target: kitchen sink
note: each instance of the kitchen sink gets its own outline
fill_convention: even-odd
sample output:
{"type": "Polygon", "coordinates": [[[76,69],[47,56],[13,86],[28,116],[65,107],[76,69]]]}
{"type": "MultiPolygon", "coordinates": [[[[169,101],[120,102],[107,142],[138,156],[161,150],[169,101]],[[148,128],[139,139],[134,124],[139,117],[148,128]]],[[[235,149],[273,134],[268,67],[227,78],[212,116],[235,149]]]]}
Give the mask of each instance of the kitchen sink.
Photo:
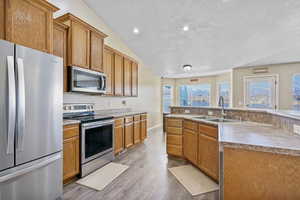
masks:
{"type": "Polygon", "coordinates": [[[219,118],[215,118],[213,119],[206,119],[207,121],[216,122],[224,122],[222,123],[231,122],[240,122],[238,120],[228,119],[219,118]]]}
{"type": "Polygon", "coordinates": [[[195,119],[210,119],[212,117],[206,116],[200,116],[196,117],[192,117],[195,119]]]}

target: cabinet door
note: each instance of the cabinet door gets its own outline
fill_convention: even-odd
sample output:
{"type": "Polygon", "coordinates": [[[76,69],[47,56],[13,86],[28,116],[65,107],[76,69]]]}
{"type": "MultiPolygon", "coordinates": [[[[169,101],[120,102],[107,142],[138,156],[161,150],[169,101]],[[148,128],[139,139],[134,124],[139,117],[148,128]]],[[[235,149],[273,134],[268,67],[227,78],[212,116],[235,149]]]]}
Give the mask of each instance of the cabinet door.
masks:
{"type": "Polygon", "coordinates": [[[219,174],[219,159],[218,142],[215,138],[201,134],[199,134],[199,146],[198,150],[199,156],[198,166],[209,175],[216,180],[218,180],[219,174]]]}
{"type": "Polygon", "coordinates": [[[140,132],[141,126],[140,121],[136,121],[135,123],[134,121],[134,144],[136,144],[140,142],[141,140],[141,130],[140,132]]]}
{"type": "Polygon", "coordinates": [[[133,123],[129,123],[131,124],[126,124],[125,127],[125,147],[127,148],[132,146],[133,144],[133,123]]]}
{"type": "Polygon", "coordinates": [[[184,157],[185,157],[191,162],[196,165],[197,165],[198,157],[198,141],[197,132],[192,131],[187,129],[184,129],[183,132],[183,137],[184,135],[183,142],[184,145],[183,148],[184,157]]]}
{"type": "Polygon", "coordinates": [[[120,152],[124,149],[124,128],[122,124],[121,126],[119,126],[115,127],[114,132],[115,130],[114,146],[115,150],[115,154],[119,153],[120,152]]]}
{"type": "Polygon", "coordinates": [[[141,120],[141,140],[145,140],[147,137],[147,120],[143,120],[142,122],[141,120]]]}
{"type": "Polygon", "coordinates": [[[79,174],[79,157],[80,159],[79,150],[79,137],[74,137],[64,140],[63,145],[63,180],[65,181],[67,179],[79,174]]]}
{"type": "Polygon", "coordinates": [[[103,54],[104,42],[104,38],[99,34],[95,32],[91,31],[90,46],[91,47],[90,54],[90,67],[91,69],[96,71],[103,72],[103,54]]]}
{"type": "Polygon", "coordinates": [[[68,82],[67,75],[67,68],[66,64],[67,54],[67,26],[59,23],[54,22],[53,33],[53,54],[55,55],[63,58],[64,66],[64,92],[67,92],[68,90],[67,85],[68,87],[67,80],[68,82]]]}
{"type": "Polygon", "coordinates": [[[58,9],[47,2],[39,0],[32,1],[26,0],[5,0],[5,39],[12,42],[31,48],[43,51],[48,53],[52,53],[53,33],[53,21],[52,16],[53,12],[58,9]]]}
{"type": "Polygon", "coordinates": [[[112,51],[105,48],[104,51],[104,66],[103,64],[104,69],[104,73],[105,73],[107,77],[106,78],[106,95],[113,95],[114,93],[114,53],[112,51]]]}
{"type": "Polygon", "coordinates": [[[123,57],[120,55],[115,53],[114,59],[115,57],[114,68],[114,80],[115,92],[115,96],[123,96],[123,57]]]}
{"type": "Polygon", "coordinates": [[[138,96],[138,64],[134,62],[132,62],[132,96],[138,96]]]}
{"type": "Polygon", "coordinates": [[[131,66],[131,61],[129,59],[125,58],[124,59],[124,96],[131,96],[131,83],[132,77],[131,79],[132,74],[130,73],[132,73],[131,66]]]}
{"type": "Polygon", "coordinates": [[[89,68],[90,58],[90,31],[88,28],[81,24],[77,22],[72,21],[71,24],[71,30],[68,34],[72,34],[68,37],[71,38],[71,43],[69,49],[71,52],[71,57],[69,58],[68,65],[71,66],[76,66],[84,68],[89,68]]]}

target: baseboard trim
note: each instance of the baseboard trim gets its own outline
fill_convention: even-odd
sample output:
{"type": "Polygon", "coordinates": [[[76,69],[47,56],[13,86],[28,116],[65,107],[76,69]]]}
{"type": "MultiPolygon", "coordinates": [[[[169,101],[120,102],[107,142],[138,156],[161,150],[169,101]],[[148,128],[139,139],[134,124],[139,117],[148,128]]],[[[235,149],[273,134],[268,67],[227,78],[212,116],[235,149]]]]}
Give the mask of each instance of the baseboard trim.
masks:
{"type": "Polygon", "coordinates": [[[152,131],[156,129],[161,128],[163,127],[163,123],[159,123],[161,124],[158,124],[147,129],[147,131],[152,131]]]}

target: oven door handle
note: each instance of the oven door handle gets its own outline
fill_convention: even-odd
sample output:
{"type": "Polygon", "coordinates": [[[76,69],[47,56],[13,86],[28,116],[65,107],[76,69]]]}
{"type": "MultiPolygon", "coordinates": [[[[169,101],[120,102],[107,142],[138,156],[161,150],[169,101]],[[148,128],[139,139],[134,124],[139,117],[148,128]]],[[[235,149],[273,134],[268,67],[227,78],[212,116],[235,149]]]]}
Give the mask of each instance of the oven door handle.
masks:
{"type": "Polygon", "coordinates": [[[107,125],[114,125],[114,121],[112,120],[108,121],[100,122],[101,123],[97,122],[91,123],[82,124],[82,126],[84,129],[88,129],[92,128],[101,127],[107,125]]]}

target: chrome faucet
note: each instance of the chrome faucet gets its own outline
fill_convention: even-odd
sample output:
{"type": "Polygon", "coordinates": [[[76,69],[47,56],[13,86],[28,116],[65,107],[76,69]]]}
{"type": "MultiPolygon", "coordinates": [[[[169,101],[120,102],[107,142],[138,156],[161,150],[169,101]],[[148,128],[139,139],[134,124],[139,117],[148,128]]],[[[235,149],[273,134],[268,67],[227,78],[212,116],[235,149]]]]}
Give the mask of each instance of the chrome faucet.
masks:
{"type": "Polygon", "coordinates": [[[222,96],[219,97],[219,102],[218,103],[219,107],[223,108],[222,109],[221,114],[222,118],[225,118],[226,114],[225,112],[224,97],[222,96]]]}

